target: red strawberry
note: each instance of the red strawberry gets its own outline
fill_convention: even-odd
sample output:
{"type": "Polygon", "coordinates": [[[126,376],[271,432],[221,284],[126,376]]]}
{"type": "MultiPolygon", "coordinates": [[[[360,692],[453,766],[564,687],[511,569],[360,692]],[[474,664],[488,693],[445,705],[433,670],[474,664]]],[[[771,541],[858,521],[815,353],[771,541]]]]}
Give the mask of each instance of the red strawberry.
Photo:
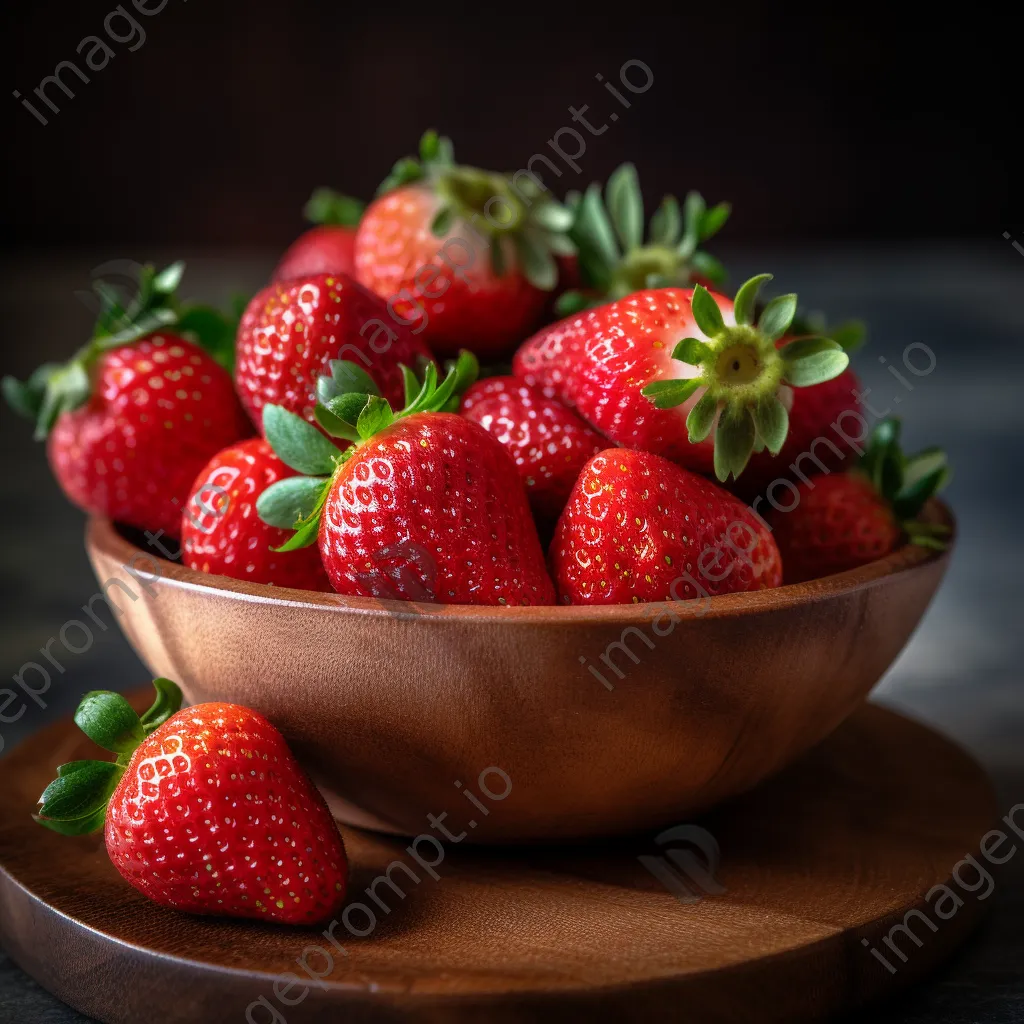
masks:
{"type": "Polygon", "coordinates": [[[341,453],[315,429],[280,407],[267,406],[264,416],[265,433],[280,457],[298,471],[323,476],[298,478],[312,489],[300,494],[303,484],[288,479],[267,490],[259,504],[259,513],[271,526],[296,525],[295,507],[302,506],[304,514],[286,548],[318,543],[333,588],[343,594],[433,601],[452,604],[553,604],[554,593],[522,483],[506,449],[481,427],[462,417],[443,412],[472,359],[462,358],[439,388],[434,364],[429,364],[422,388],[399,414],[385,400],[368,392],[373,383],[355,364],[342,365],[355,388],[329,399],[318,421],[354,445],[341,453]]]}
{"type": "Polygon", "coordinates": [[[235,380],[241,400],[256,425],[260,425],[262,408],[268,403],[280,405],[313,423],[317,381],[332,360],[352,359],[366,369],[389,400],[400,401],[404,389],[400,364],[415,366],[418,360],[431,358],[422,342],[392,317],[386,304],[346,275],[321,274],[273,284],[261,291],[250,302],[242,318],[237,341],[235,380]]]}
{"type": "Polygon", "coordinates": [[[503,444],[513,457],[535,514],[541,522],[553,521],[560,515],[579,472],[590,457],[607,447],[607,443],[572,411],[513,377],[496,377],[479,382],[466,392],[461,405],[461,414],[479,424],[503,444]]]}
{"type": "Polygon", "coordinates": [[[315,190],[305,209],[306,218],[317,226],[305,232],[287,249],[274,272],[272,280],[279,281],[325,273],[350,275],[354,273],[354,251],[356,230],[363,210],[363,203],[325,188],[315,190]]]}
{"type": "Polygon", "coordinates": [[[433,351],[446,356],[464,348],[483,356],[496,356],[534,329],[557,282],[558,270],[552,253],[570,253],[573,247],[564,236],[572,215],[529,180],[520,181],[453,163],[450,141],[428,131],[420,143],[420,160],[402,159],[381,187],[385,193],[370,205],[361,221],[356,241],[356,274],[360,282],[388,301],[407,323],[416,324],[433,351]]]}
{"type": "Polygon", "coordinates": [[[290,925],[310,925],[330,919],[343,903],[347,879],[347,862],[341,838],[322,798],[294,759],[281,735],[262,715],[238,705],[209,703],[178,711],[182,696],[174,682],[156,679],[157,701],[141,720],[121,695],[108,692],[87,693],[75,716],[76,723],[98,745],[119,755],[116,762],[78,761],[60,767],[57,779],[44,791],[36,821],[64,835],[81,835],[104,829],[108,856],[121,875],[143,895],[163,906],[195,914],[252,918],[290,925]]]}
{"type": "Polygon", "coordinates": [[[182,519],[183,562],[192,569],[262,583],[298,589],[327,591],[331,588],[317,550],[310,548],[295,552],[279,553],[274,550],[288,539],[290,532],[266,525],[256,514],[256,501],[267,488],[280,480],[294,477],[295,473],[277,458],[269,444],[261,438],[252,438],[218,452],[201,472],[192,487],[192,497],[182,519]]]}
{"type": "Polygon", "coordinates": [[[721,263],[697,247],[720,230],[730,214],[730,205],[722,202],[709,210],[699,193],[689,192],[682,209],[674,196],[666,195],[650,223],[648,244],[643,239],[643,200],[635,167],[626,162],[609,177],[603,203],[600,186],[592,184],[582,196],[575,194],[566,201],[575,215],[569,234],[578,249],[578,282],[560,296],[556,309],[562,317],[650,288],[681,287],[697,282],[707,285],[720,284],[726,275],[721,263]]]}
{"type": "Polygon", "coordinates": [[[706,479],[657,456],[627,449],[610,449],[592,458],[582,471],[556,529],[550,553],[552,571],[561,601],[573,604],[615,604],[683,600],[780,586],[783,566],[775,542],[761,520],[728,492],[706,479]]]}
{"type": "Polygon", "coordinates": [[[774,510],[768,518],[784,560],[786,582],[795,583],[851,569],[890,554],[907,536],[913,543],[942,548],[942,527],[916,519],[927,501],[947,483],[950,473],[944,453],[936,449],[927,450],[907,460],[899,449],[899,420],[889,419],[880,421],[857,469],[814,476],[797,486],[797,505],[788,511],[774,510]]]}
{"type": "MultiPolygon", "coordinates": [[[[178,537],[182,512],[196,474],[215,452],[251,433],[251,427],[237,401],[229,373],[202,349],[170,330],[153,330],[165,322],[183,330],[218,318],[214,311],[173,305],[173,293],[184,265],[177,264],[156,275],[147,267],[132,309],[114,308],[110,291],[95,336],[66,366],[45,365],[24,384],[5,377],[4,393],[15,409],[36,420],[36,438],[48,438],[48,455],[55,476],[70,500],[87,512],[108,517],[137,528],[178,537]]],[[[224,335],[224,324],[214,324],[218,338],[224,335]]]]}
{"type": "Polygon", "coordinates": [[[790,387],[816,384],[839,375],[849,361],[837,342],[824,338],[805,338],[777,350],[775,342],[784,335],[795,313],[796,296],[782,296],[767,304],[756,327],[752,322],[758,288],[770,275],[760,275],[741,286],[734,304],[698,285],[693,289],[662,289],[636,292],[623,299],[564,320],[527,341],[515,356],[514,373],[574,408],[600,432],[622,445],[659,454],[701,473],[714,472],[720,481],[739,476],[754,451],[779,452],[789,430],[790,387]]]}

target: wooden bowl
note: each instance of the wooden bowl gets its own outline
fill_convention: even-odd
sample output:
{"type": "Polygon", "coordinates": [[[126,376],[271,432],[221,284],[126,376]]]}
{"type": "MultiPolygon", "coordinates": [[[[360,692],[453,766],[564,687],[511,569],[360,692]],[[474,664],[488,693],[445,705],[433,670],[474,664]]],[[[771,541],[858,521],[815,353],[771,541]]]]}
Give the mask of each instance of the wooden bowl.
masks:
{"type": "MultiPolygon", "coordinates": [[[[409,835],[431,831],[430,814],[454,835],[482,842],[529,842],[614,835],[675,824],[760,782],[826,737],[858,706],[907,642],[941,581],[949,556],[909,544],[886,558],[849,572],[779,589],[717,597],[699,606],[675,607],[676,623],[658,606],[508,608],[415,604],[282,589],[199,573],[143,551],[102,518],[87,529],[88,554],[131,644],[153,673],[179,681],[189,702],[229,701],[257,708],[278,726],[324,790],[338,818],[351,824],[409,835]]],[[[927,514],[952,526],[949,510],[933,502],[927,514]]]]}

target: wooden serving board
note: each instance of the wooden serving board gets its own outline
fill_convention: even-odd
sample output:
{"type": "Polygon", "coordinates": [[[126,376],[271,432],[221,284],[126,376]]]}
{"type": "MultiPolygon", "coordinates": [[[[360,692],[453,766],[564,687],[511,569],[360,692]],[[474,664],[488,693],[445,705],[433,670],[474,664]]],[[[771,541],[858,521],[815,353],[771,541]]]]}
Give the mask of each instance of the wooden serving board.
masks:
{"type": "MultiPolygon", "coordinates": [[[[13,958],[50,991],[83,1012],[107,1022],[234,1021],[269,1022],[362,1021],[494,1022],[590,1020],[720,1022],[813,1020],[885,994],[928,973],[966,937],[984,905],[955,885],[951,870],[997,821],[996,804],[984,772],[962,751],[921,725],[879,707],[865,706],[820,747],[779,777],[699,821],[720,845],[720,863],[709,881],[706,856],[684,842],[659,846],[651,835],[623,842],[557,848],[483,849],[450,845],[433,878],[406,853],[407,841],[344,829],[354,868],[349,898],[377,912],[371,934],[356,939],[339,924],[334,933],[345,956],[319,932],[189,917],[154,907],[121,881],[106,857],[100,836],[66,840],[34,824],[29,817],[56,764],[95,754],[68,721],[35,736],[0,764],[0,937],[13,958]],[[679,900],[637,857],[653,857],[669,869],[668,849],[689,850],[695,870],[674,874],[695,898],[679,900]],[[929,915],[938,930],[915,924],[922,946],[897,935],[905,964],[881,940],[914,907],[929,915]],[[950,920],[938,920],[922,897],[938,883],[949,883],[965,902],[950,920]],[[386,913],[365,889],[399,857],[416,873],[417,884],[400,868],[391,872],[405,897],[378,883],[386,913]],[[311,974],[326,977],[307,988],[286,975],[310,979],[295,961],[304,955],[311,974]],[[870,952],[886,954],[895,974],[870,952]],[[334,953],[330,963],[313,945],[334,953]]],[[[356,930],[366,930],[370,918],[358,910],[349,917],[356,930]]],[[[437,857],[425,843],[424,860],[437,857]]]]}

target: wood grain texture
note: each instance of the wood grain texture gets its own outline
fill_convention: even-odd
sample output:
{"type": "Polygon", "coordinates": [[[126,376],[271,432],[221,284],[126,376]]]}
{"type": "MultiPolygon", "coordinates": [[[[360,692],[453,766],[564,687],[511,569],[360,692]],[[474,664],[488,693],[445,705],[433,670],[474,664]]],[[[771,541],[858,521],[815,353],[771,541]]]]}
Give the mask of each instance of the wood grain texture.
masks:
{"type": "MultiPolygon", "coordinates": [[[[475,811],[454,789],[456,780],[471,785],[488,766],[500,767],[513,781],[501,813],[478,819],[473,842],[541,841],[621,834],[674,822],[745,790],[777,771],[830,733],[856,708],[902,649],[939,585],[949,556],[910,546],[860,569],[809,583],[710,599],[706,605],[673,606],[676,623],[658,606],[491,608],[415,604],[277,589],[199,573],[140,551],[105,521],[92,521],[86,547],[98,577],[121,612],[118,621],[147,667],[180,683],[190,703],[221,699],[253,707],[274,721],[320,783],[339,819],[409,836],[421,830],[427,814],[449,811],[462,829],[475,811]],[[591,674],[581,659],[601,670],[611,690],[591,674]]],[[[952,522],[940,505],[931,514],[952,522]]]]}
{"type": "MultiPolygon", "coordinates": [[[[101,837],[65,839],[34,824],[29,816],[54,764],[96,752],[67,721],[31,739],[5,762],[0,810],[0,937],[13,958],[50,990],[81,1011],[111,1024],[208,1020],[245,1021],[247,1009],[263,996],[289,1024],[335,1019],[350,1021],[506,1022],[579,1020],[729,1022],[814,1020],[895,990],[929,972],[963,940],[985,905],[956,886],[951,870],[997,820],[994,798],[984,773],[965,753],[921,725],[871,705],[861,708],[825,742],[772,781],[701,819],[722,848],[717,878],[726,891],[689,904],[678,902],[636,859],[660,851],[650,836],[603,844],[503,849],[450,844],[432,879],[416,865],[400,840],[344,829],[354,871],[349,899],[377,908],[377,925],[366,938],[354,938],[340,925],[335,933],[348,955],[336,953],[330,974],[324,957],[311,953],[306,962],[325,977],[296,1006],[283,1006],[273,987],[283,972],[299,972],[296,961],[311,945],[332,946],[316,931],[195,918],[157,908],[124,884],[106,858],[101,837]],[[938,922],[937,932],[918,925],[922,946],[899,940],[909,957],[892,976],[860,942],[888,951],[879,940],[915,906],[938,922]],[[396,870],[405,898],[380,885],[376,890],[390,910],[385,914],[364,891],[399,857],[417,874],[418,884],[396,870]],[[937,883],[948,883],[966,899],[956,916],[941,922],[922,897],[937,883]]],[[[273,1018],[260,1006],[251,1013],[256,1024],[273,1018]]]]}

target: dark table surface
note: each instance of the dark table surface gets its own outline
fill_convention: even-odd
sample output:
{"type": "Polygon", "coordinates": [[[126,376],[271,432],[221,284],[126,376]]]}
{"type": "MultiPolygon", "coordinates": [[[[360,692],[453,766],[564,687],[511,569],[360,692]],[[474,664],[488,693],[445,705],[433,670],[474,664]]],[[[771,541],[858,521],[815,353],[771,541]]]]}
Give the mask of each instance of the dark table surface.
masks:
{"type": "MultiPolygon", "coordinates": [[[[941,444],[949,453],[957,474],[946,496],[958,515],[960,539],[946,582],[916,635],[872,697],[934,726],[969,749],[992,776],[1003,812],[1024,800],[1024,535],[1019,528],[1024,483],[1024,258],[999,231],[973,244],[786,252],[726,253],[739,281],[750,271],[772,270],[777,283],[834,319],[862,315],[872,327],[870,345],[854,359],[878,409],[899,393],[908,447],[941,444]],[[898,363],[908,342],[926,342],[936,354],[936,368],[907,394],[879,360],[898,363]]],[[[7,678],[38,651],[94,590],[82,543],[82,516],[64,503],[26,426],[3,411],[0,516],[5,536],[0,564],[2,678],[7,678]]],[[[988,920],[955,960],[927,982],[884,1006],[869,1008],[850,1019],[898,1024],[1018,1024],[1024,1020],[1024,853],[1009,862],[998,876],[988,920]]],[[[88,287],[90,271],[117,253],[36,253],[5,262],[0,278],[4,371],[23,375],[44,359],[66,356],[88,329],[90,315],[75,293],[88,287]]],[[[0,729],[5,752],[30,732],[68,714],[86,689],[135,687],[148,676],[121,636],[111,629],[80,657],[69,656],[65,674],[55,680],[49,706],[0,729]]],[[[274,255],[196,254],[189,262],[185,294],[222,301],[235,291],[252,291],[264,281],[274,255]]],[[[0,952],[0,1021],[58,1024],[87,1021],[44,991],[0,952]]]]}

